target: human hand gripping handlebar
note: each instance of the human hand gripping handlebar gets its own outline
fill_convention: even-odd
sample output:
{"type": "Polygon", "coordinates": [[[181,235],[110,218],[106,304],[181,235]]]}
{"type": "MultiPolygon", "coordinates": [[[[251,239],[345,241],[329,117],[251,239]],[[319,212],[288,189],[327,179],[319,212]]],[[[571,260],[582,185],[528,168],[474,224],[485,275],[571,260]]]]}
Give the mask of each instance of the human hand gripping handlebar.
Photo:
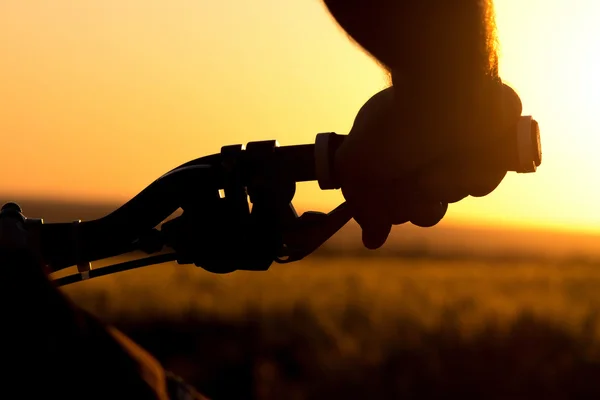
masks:
{"type": "MultiPolygon", "coordinates": [[[[273,262],[286,263],[300,260],[313,252],[347,223],[353,217],[345,202],[329,213],[307,212],[299,217],[292,204],[297,182],[317,181],[323,190],[339,188],[333,161],[335,153],[346,137],[331,132],[318,134],[315,143],[280,147],[276,141],[251,142],[245,147],[241,145],[225,146],[220,153],[193,160],[172,170],[155,181],[128,202],[107,216],[94,220],[44,224],[42,219],[26,218],[16,203],[6,203],[0,212],[0,250],[25,248],[35,253],[52,273],[77,264],[78,273],[55,280],[56,284],[63,285],[138,267],[172,261],[182,264],[194,264],[214,273],[226,273],[238,270],[267,270],[273,262]],[[91,269],[91,262],[136,251],[161,254],[97,269],[91,269]],[[182,216],[160,224],[179,208],[183,210],[182,216]],[[174,251],[165,253],[165,247],[174,251]]],[[[531,116],[522,116],[517,124],[493,150],[495,156],[507,170],[522,173],[534,172],[542,162],[539,125],[531,116]]]]}

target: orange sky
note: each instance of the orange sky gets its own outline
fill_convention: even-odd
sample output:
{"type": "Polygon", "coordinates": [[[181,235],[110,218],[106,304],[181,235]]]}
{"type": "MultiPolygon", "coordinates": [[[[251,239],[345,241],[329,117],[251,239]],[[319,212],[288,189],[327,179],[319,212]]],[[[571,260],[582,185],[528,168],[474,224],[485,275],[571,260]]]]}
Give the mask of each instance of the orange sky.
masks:
{"type": "MultiPolygon", "coordinates": [[[[386,84],[380,69],[345,37],[317,0],[127,0],[63,0],[41,1],[6,0],[0,3],[0,126],[5,150],[0,158],[2,192],[18,196],[44,196],[126,200],[169,169],[187,160],[218,151],[221,145],[276,138],[283,144],[311,143],[319,131],[347,132],[360,105],[386,84]]],[[[521,94],[525,110],[541,122],[544,162],[537,174],[521,175],[511,173],[497,191],[483,199],[469,199],[449,208],[448,221],[529,225],[600,231],[600,196],[595,175],[600,172],[600,123],[593,116],[600,108],[600,60],[597,56],[600,4],[592,0],[504,0],[496,2],[501,48],[501,76],[521,94]]],[[[325,210],[342,201],[339,192],[321,193],[315,184],[302,184],[295,203],[325,210]]]]}

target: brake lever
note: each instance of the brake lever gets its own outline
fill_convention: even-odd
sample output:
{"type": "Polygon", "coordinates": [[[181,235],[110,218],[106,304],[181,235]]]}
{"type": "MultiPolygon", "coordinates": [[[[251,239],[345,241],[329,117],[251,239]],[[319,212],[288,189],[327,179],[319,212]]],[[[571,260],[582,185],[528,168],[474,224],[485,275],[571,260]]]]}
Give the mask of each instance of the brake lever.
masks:
{"type": "Polygon", "coordinates": [[[306,212],[294,220],[283,233],[283,245],[280,254],[274,261],[281,264],[298,261],[311,254],[321,246],[335,234],[353,218],[352,213],[348,204],[345,201],[329,213],[316,212],[312,211],[306,212]]]}

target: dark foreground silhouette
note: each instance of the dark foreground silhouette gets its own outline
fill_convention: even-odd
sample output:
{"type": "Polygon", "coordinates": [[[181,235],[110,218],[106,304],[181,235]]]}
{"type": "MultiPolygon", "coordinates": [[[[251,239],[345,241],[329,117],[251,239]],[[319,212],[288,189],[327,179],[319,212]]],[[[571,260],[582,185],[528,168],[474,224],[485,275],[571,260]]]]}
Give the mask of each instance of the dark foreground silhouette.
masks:
{"type": "Polygon", "coordinates": [[[2,387],[14,394],[17,390],[28,398],[94,399],[127,398],[163,400],[185,398],[177,395],[178,391],[186,390],[195,396],[188,399],[203,398],[168,374],[153,357],[120,332],[81,309],[60,292],[48,278],[38,259],[29,250],[1,250],[0,263],[3,269],[3,288],[0,299],[4,308],[2,326],[2,359],[7,368],[1,376],[2,387]]]}
{"type": "Polygon", "coordinates": [[[412,319],[399,316],[382,332],[368,323],[368,311],[359,307],[348,306],[342,319],[345,332],[354,343],[354,348],[345,349],[308,308],[299,307],[292,313],[250,313],[245,320],[234,321],[191,314],[188,319],[131,321],[115,319],[114,323],[157,356],[160,361],[214,399],[382,399],[590,399],[600,397],[600,347],[593,328],[593,317],[576,336],[557,325],[525,314],[507,327],[490,322],[484,330],[471,337],[464,337],[457,315],[449,311],[445,322],[436,330],[427,330],[412,319]]]}

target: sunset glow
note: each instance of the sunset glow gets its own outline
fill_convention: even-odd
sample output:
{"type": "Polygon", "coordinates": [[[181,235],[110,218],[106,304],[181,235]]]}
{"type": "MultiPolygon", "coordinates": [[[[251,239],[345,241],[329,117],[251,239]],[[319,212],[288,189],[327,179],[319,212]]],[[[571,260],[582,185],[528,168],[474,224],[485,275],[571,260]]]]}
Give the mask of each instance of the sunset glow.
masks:
{"type": "MultiPolygon", "coordinates": [[[[387,84],[380,68],[348,40],[332,20],[319,0],[226,0],[220,1],[194,0],[77,0],[30,1],[8,0],[0,3],[0,118],[3,151],[0,160],[2,193],[19,196],[75,197],[84,200],[127,200],[169,169],[191,159],[218,151],[222,145],[277,138],[282,145],[312,142],[317,132],[334,131],[347,134],[357,110],[369,97],[387,84]]],[[[449,208],[448,222],[542,226],[600,232],[600,189],[595,178],[600,172],[600,124],[595,114],[600,110],[600,88],[598,48],[600,3],[592,0],[500,0],[495,2],[501,49],[501,77],[519,92],[526,112],[540,121],[544,159],[538,173],[525,175],[510,173],[497,191],[483,199],[469,199],[449,208]]],[[[303,184],[295,201],[299,205],[327,211],[342,200],[340,192],[320,192],[316,184],[303,184]]]]}

